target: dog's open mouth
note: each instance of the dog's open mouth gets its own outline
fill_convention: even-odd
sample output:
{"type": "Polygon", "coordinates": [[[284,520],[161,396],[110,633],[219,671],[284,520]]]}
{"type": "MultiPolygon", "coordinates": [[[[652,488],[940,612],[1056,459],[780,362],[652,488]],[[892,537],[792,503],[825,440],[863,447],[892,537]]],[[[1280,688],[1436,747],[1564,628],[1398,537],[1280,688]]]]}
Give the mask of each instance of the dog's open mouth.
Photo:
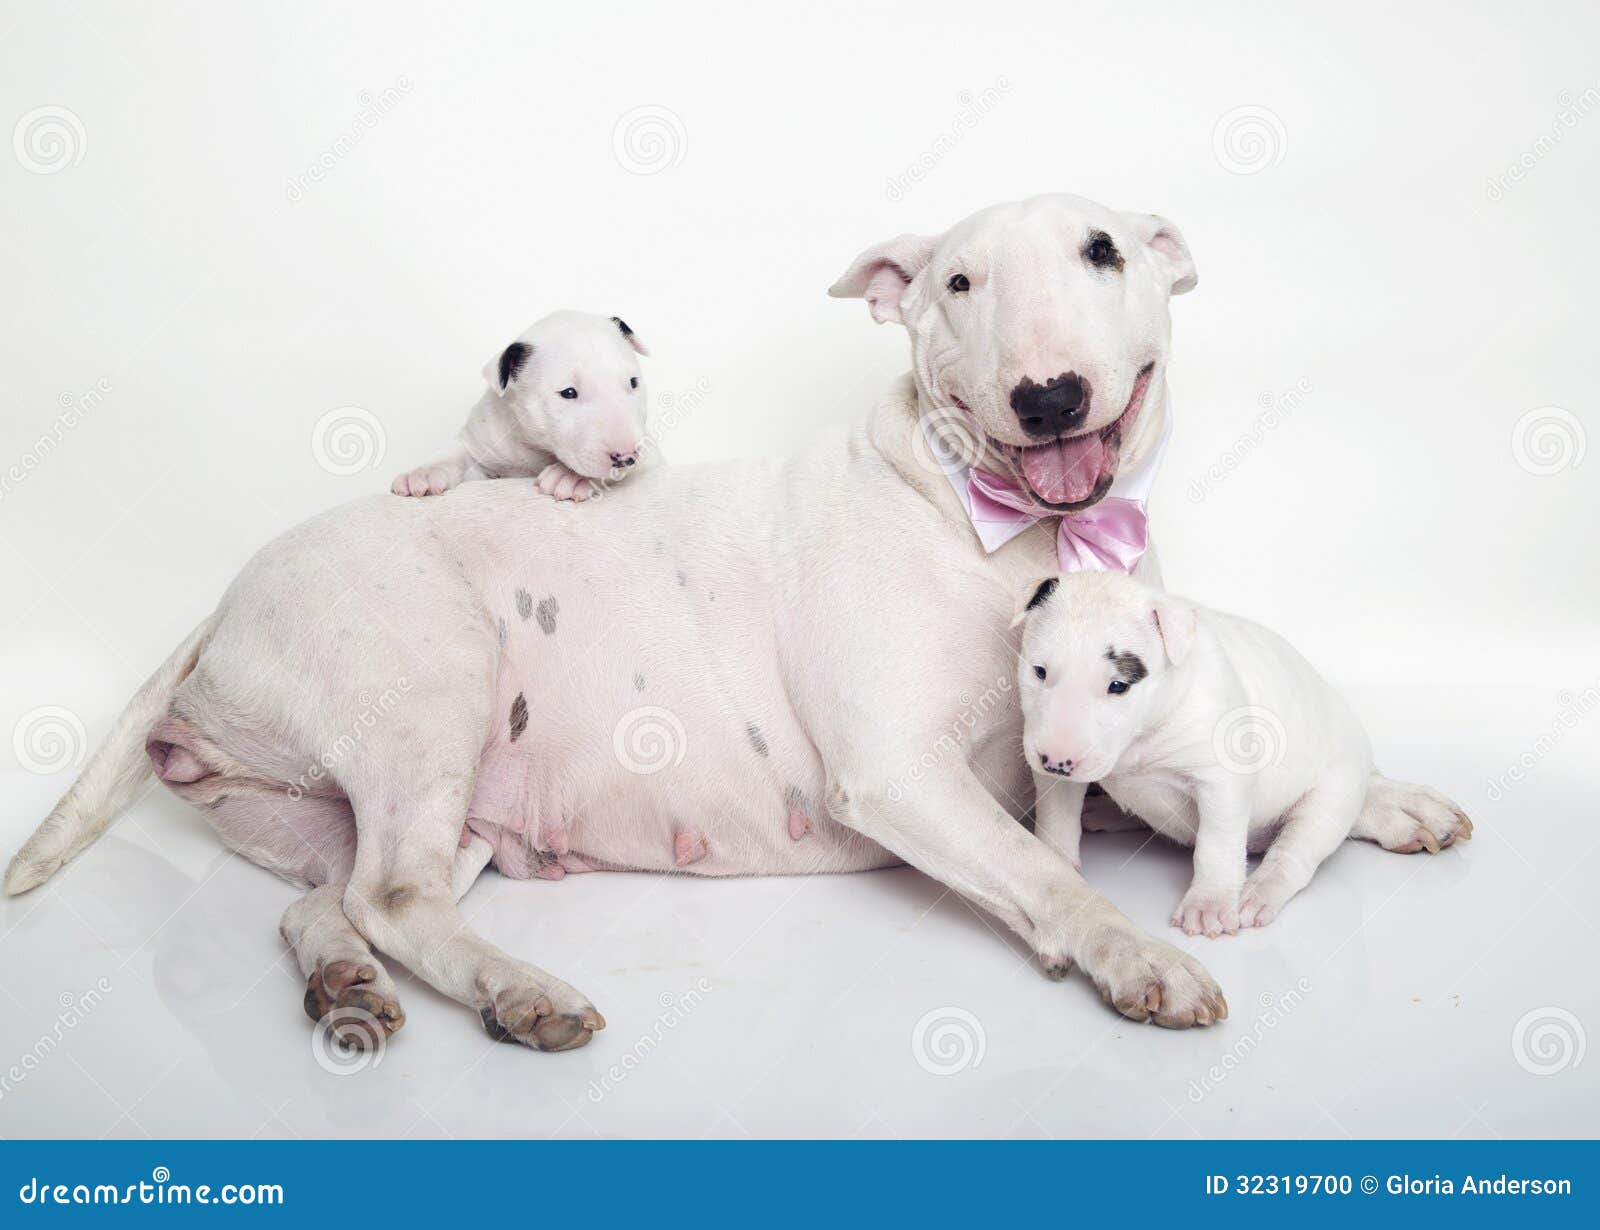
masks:
{"type": "Polygon", "coordinates": [[[1023,480],[1034,500],[1056,511],[1074,511],[1093,505],[1106,494],[1117,474],[1123,437],[1139,415],[1154,367],[1153,362],[1139,371],[1126,407],[1115,421],[1095,431],[1030,446],[1009,445],[989,439],[989,447],[1001,456],[1023,480]]]}

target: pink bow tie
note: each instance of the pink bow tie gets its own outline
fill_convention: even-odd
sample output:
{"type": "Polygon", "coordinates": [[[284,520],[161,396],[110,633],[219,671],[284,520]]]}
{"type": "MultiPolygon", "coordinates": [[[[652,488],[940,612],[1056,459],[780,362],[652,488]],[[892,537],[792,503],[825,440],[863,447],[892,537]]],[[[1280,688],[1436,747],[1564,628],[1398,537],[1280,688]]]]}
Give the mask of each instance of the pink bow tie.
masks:
{"type": "Polygon", "coordinates": [[[966,475],[971,517],[975,525],[980,522],[1027,526],[1050,516],[1060,516],[1056,542],[1060,568],[1065,572],[1111,570],[1131,572],[1147,548],[1147,518],[1143,501],[1109,495],[1085,510],[1062,515],[1041,507],[1014,481],[974,467],[966,475]]]}

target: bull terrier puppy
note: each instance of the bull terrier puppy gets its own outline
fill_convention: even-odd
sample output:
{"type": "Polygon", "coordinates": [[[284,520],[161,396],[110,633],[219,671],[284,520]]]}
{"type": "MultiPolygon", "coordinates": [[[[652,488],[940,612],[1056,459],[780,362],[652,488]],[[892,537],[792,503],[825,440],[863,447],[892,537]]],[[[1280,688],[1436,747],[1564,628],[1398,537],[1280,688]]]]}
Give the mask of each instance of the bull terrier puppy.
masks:
{"type": "Polygon", "coordinates": [[[616,481],[645,462],[655,448],[645,439],[646,397],[637,357],[649,351],[621,318],[560,310],[541,319],[486,364],[483,375],[488,387],[470,413],[459,437],[461,447],[446,457],[397,476],[390,488],[395,494],[413,496],[439,495],[465,480],[535,476],[540,490],[559,500],[584,501],[598,492],[602,482],[616,481]]]}
{"type": "Polygon", "coordinates": [[[1194,879],[1170,920],[1187,934],[1214,936],[1269,924],[1346,837],[1365,837],[1399,852],[1436,851],[1473,832],[1467,816],[1441,796],[1410,814],[1363,806],[1375,771],[1368,736],[1351,708],[1296,650],[1276,634],[1248,620],[1200,607],[1114,571],[1050,577],[1030,587],[1016,621],[1024,625],[1018,674],[1024,719],[1024,752],[1036,781],[1037,834],[1077,865],[1085,792],[1097,782],[1118,806],[1153,829],[1194,849],[1194,879]],[[1259,868],[1247,876],[1247,853],[1264,852],[1259,868]]]}

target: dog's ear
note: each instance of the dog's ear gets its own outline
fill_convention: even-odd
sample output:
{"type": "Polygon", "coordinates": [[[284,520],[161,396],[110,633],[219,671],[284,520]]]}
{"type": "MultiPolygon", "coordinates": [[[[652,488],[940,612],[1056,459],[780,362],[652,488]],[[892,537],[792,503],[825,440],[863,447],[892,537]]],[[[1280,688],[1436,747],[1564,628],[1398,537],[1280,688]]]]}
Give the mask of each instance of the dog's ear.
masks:
{"type": "Polygon", "coordinates": [[[1009,627],[1015,628],[1025,620],[1028,614],[1045,603],[1055,592],[1059,584],[1059,576],[1052,575],[1035,579],[1024,589],[1009,627]]]}
{"type": "Polygon", "coordinates": [[[639,354],[643,356],[648,356],[650,352],[632,328],[621,317],[613,316],[611,319],[630,346],[639,354]]]}
{"type": "Polygon", "coordinates": [[[1167,219],[1155,214],[1126,214],[1124,216],[1159,267],[1170,277],[1170,293],[1174,295],[1183,294],[1195,288],[1198,278],[1195,262],[1186,242],[1178,228],[1167,219]]]}
{"type": "Polygon", "coordinates": [[[525,342],[517,341],[512,343],[485,365],[483,375],[485,382],[498,393],[504,393],[517,378],[533,352],[533,347],[525,342]]]}
{"type": "Polygon", "coordinates": [[[1194,607],[1184,600],[1165,593],[1157,594],[1153,602],[1152,617],[1170,662],[1175,665],[1180,664],[1192,648],[1197,628],[1197,614],[1194,607]]]}
{"type": "Polygon", "coordinates": [[[869,248],[858,256],[827,292],[834,298],[865,298],[875,321],[902,323],[900,304],[908,286],[929,262],[940,241],[940,236],[905,234],[869,248]]]}

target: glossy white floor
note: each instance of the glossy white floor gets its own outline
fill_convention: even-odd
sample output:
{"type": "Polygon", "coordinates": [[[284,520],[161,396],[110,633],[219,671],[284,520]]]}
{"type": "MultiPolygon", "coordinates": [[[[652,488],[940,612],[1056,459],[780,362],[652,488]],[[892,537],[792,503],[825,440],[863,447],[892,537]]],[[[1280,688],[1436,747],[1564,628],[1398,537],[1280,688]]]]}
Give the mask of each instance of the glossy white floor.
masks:
{"type": "MultiPolygon", "coordinates": [[[[1133,1136],[1594,1136],[1600,1127],[1600,1065],[1581,1054],[1600,1017],[1596,977],[1600,843],[1594,812],[1600,716],[1578,716],[1586,698],[1527,690],[1358,691],[1355,697],[1391,767],[1449,788],[1478,819],[1477,839],[1437,857],[1403,857],[1351,842],[1273,927],[1238,939],[1184,941],[1224,984],[1233,1014],[1222,1026],[1177,1035],[1120,1021],[1081,979],[1049,983],[1017,942],[938,886],[907,869],[847,877],[730,881],[603,874],[523,884],[487,875],[467,898],[466,911],[489,937],[578,984],[604,1009],[611,1026],[584,1050],[547,1056],[488,1041],[471,1013],[408,978],[400,983],[409,1020],[374,1063],[315,1058],[314,1031],[300,1009],[301,983],[274,930],[293,889],[220,850],[199,816],[159,790],[145,797],[100,844],[42,890],[5,904],[0,949],[0,1132],[5,1136],[1133,1136]],[[1527,752],[1524,780],[1489,787],[1527,752]]],[[[1086,838],[1086,873],[1141,924],[1181,940],[1164,922],[1186,879],[1185,853],[1129,834],[1086,838]]],[[[53,800],[64,779],[10,773],[0,831],[8,853],[53,800]]]]}

